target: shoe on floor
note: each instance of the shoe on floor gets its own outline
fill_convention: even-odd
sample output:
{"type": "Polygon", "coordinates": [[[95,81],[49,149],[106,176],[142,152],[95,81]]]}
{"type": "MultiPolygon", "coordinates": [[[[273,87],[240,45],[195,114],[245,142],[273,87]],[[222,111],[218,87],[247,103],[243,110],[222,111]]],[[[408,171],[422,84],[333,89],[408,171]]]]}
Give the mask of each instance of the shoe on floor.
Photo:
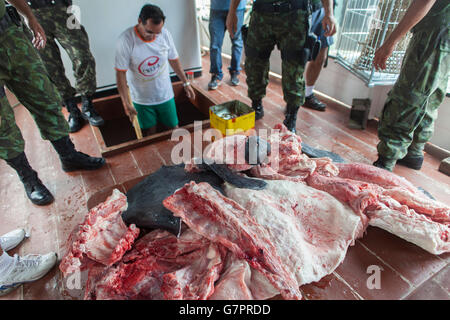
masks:
{"type": "Polygon", "coordinates": [[[13,249],[19,245],[24,239],[26,235],[26,233],[24,229],[17,229],[1,236],[0,237],[0,244],[1,248],[5,251],[8,251],[13,249]]]}
{"type": "Polygon", "coordinates": [[[35,281],[43,277],[53,268],[57,261],[57,254],[52,252],[45,255],[29,255],[22,257],[15,255],[14,257],[15,261],[14,265],[11,269],[0,276],[0,296],[6,295],[23,284],[35,281]]]}
{"type": "Polygon", "coordinates": [[[211,80],[208,84],[208,88],[209,90],[213,90],[217,89],[221,82],[221,79],[219,79],[218,75],[214,74],[211,79],[211,80]]]}
{"type": "Polygon", "coordinates": [[[424,159],[424,157],[422,156],[412,157],[414,156],[408,156],[408,155],[403,158],[404,159],[400,159],[396,162],[399,164],[410,168],[416,170],[420,170],[422,166],[424,159]]]}
{"type": "Polygon", "coordinates": [[[392,172],[394,167],[395,167],[395,161],[389,161],[379,156],[377,160],[373,163],[374,166],[392,172]]]}
{"type": "Polygon", "coordinates": [[[107,161],[103,158],[92,157],[76,150],[74,145],[68,136],[65,137],[51,142],[53,146],[59,155],[62,165],[62,169],[66,172],[70,172],[80,170],[95,170],[101,168],[107,161]]]}
{"type": "Polygon", "coordinates": [[[326,109],[326,105],[319,100],[318,99],[314,94],[311,94],[311,95],[305,98],[305,102],[303,106],[304,107],[319,111],[325,111],[326,109]]]}
{"type": "Polygon", "coordinates": [[[50,192],[38,177],[37,172],[32,169],[24,152],[23,152],[16,157],[12,159],[7,159],[6,161],[11,167],[15,169],[22,183],[23,183],[26,194],[33,204],[43,206],[47,205],[53,202],[54,200],[53,196],[50,192]]]}
{"type": "Polygon", "coordinates": [[[92,101],[93,97],[91,96],[82,96],[82,103],[81,114],[84,119],[89,122],[92,126],[96,126],[98,127],[104,125],[104,121],[102,117],[98,114],[94,106],[92,101]]]}
{"type": "Polygon", "coordinates": [[[231,78],[230,80],[232,85],[234,86],[238,86],[240,81],[239,82],[238,73],[236,72],[232,72],[231,74],[231,78]]]}
{"type": "Polygon", "coordinates": [[[264,110],[261,99],[256,101],[252,101],[252,107],[255,111],[255,120],[259,120],[263,118],[264,116],[264,110]]]}
{"type": "Polygon", "coordinates": [[[85,122],[85,121],[78,107],[75,99],[73,98],[72,98],[65,101],[65,106],[69,113],[68,121],[69,127],[69,132],[72,133],[78,132],[84,126],[85,122]]]}

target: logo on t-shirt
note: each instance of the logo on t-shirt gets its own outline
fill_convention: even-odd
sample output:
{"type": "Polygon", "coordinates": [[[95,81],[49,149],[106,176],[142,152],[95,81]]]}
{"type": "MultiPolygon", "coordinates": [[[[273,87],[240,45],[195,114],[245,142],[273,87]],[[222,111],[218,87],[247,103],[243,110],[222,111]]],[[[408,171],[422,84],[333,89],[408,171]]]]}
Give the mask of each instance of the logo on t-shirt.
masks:
{"type": "Polygon", "coordinates": [[[156,75],[159,71],[161,67],[160,58],[157,56],[151,56],[146,59],[139,65],[138,70],[140,74],[146,77],[152,77],[156,75]]]}

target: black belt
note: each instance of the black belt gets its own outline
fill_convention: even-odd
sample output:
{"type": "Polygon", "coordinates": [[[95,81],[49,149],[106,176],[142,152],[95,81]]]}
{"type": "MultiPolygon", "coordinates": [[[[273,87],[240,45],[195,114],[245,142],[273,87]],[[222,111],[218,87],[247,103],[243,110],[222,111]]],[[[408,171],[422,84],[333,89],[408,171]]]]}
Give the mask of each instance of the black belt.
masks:
{"type": "Polygon", "coordinates": [[[280,1],[269,3],[255,1],[253,5],[253,10],[257,12],[268,13],[276,14],[285,13],[301,9],[301,10],[308,11],[309,0],[291,0],[289,1],[280,1]]]}
{"type": "Polygon", "coordinates": [[[70,0],[28,0],[27,2],[29,6],[33,9],[39,9],[41,8],[48,7],[56,5],[61,5],[68,6],[72,5],[72,1],[70,0]]]}

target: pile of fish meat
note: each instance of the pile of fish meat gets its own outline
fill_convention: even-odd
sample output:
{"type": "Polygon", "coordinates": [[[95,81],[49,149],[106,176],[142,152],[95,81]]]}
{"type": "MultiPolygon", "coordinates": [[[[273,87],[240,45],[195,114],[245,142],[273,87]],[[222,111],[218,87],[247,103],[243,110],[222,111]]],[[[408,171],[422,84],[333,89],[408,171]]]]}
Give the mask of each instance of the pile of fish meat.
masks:
{"type": "MultiPolygon", "coordinates": [[[[225,182],[223,195],[205,182],[190,182],[165,199],[162,204],[185,223],[179,238],[164,230],[154,230],[138,238],[139,229],[135,225],[126,226],[121,219],[121,214],[126,208],[126,196],[115,190],[111,197],[90,211],[85,221],[69,239],[70,247],[60,266],[65,277],[77,270],[90,270],[86,286],[85,299],[217,299],[261,300],[280,295],[285,299],[301,299],[300,286],[317,281],[330,274],[342,263],[348,250],[363,234],[369,225],[381,228],[436,255],[450,251],[449,231],[450,219],[450,207],[429,198],[404,178],[370,165],[351,163],[335,164],[329,158],[311,159],[301,152],[301,138],[290,132],[282,125],[277,125],[268,139],[273,152],[264,164],[253,166],[229,166],[239,174],[265,180],[268,184],[264,190],[239,189],[225,182]]],[[[216,146],[223,146],[224,142],[219,140],[216,146]]]]}

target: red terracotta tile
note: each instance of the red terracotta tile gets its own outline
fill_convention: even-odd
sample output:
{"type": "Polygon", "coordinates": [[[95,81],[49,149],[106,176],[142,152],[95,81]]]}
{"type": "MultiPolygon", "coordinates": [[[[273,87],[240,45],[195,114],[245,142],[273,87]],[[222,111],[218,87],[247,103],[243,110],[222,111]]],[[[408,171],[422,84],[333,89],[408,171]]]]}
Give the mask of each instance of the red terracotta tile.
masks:
{"type": "Polygon", "coordinates": [[[376,257],[370,253],[360,244],[356,242],[356,245],[349,248],[344,262],[334,271],[349,284],[359,295],[365,299],[374,300],[395,300],[403,298],[411,291],[412,287],[396,273],[376,257]],[[375,277],[379,273],[380,287],[376,287],[375,277]],[[378,273],[374,270],[380,271],[378,273]]]}
{"type": "Polygon", "coordinates": [[[141,176],[143,177],[140,177],[127,181],[123,183],[123,187],[125,191],[126,192],[127,192],[136,185],[146,178],[146,176],[141,176]]]}
{"type": "Polygon", "coordinates": [[[174,146],[178,143],[168,140],[166,141],[160,142],[154,145],[153,146],[154,150],[160,155],[165,165],[173,165],[174,163],[172,160],[172,151],[174,146]]]}
{"type": "Polygon", "coordinates": [[[450,264],[445,267],[439,272],[434,276],[432,280],[438,284],[444,289],[448,292],[450,293],[450,264]]]}
{"type": "Polygon", "coordinates": [[[60,285],[61,277],[60,273],[58,269],[58,263],[51,271],[42,278],[38,280],[28,284],[23,284],[23,300],[61,300],[60,285]]]}
{"type": "Polygon", "coordinates": [[[306,300],[358,300],[360,299],[353,289],[348,286],[340,280],[333,274],[331,274],[323,278],[317,282],[302,286],[300,288],[306,300]]]}
{"type": "Polygon", "coordinates": [[[69,244],[67,243],[69,236],[76,227],[79,224],[83,221],[88,211],[86,202],[87,202],[85,194],[81,175],[76,176],[61,176],[54,182],[57,186],[54,205],[57,216],[57,227],[59,247],[58,253],[60,257],[67,252],[66,251],[69,244]]]}
{"type": "Polygon", "coordinates": [[[22,286],[4,296],[2,296],[0,297],[0,301],[13,300],[23,300],[23,291],[22,286]]]}
{"type": "Polygon", "coordinates": [[[139,168],[143,175],[147,175],[159,169],[163,164],[163,162],[152,146],[147,146],[132,150],[131,152],[139,168]]]}
{"type": "Polygon", "coordinates": [[[97,170],[91,171],[84,171],[80,173],[82,177],[86,195],[88,197],[96,192],[105,188],[116,184],[113,178],[109,164],[108,165],[108,161],[103,167],[97,170]]]}
{"type": "Polygon", "coordinates": [[[115,183],[119,184],[125,181],[141,176],[141,173],[135,160],[131,152],[126,152],[119,154],[112,157],[108,158],[108,164],[110,168],[114,178],[115,183]]]}
{"type": "Polygon", "coordinates": [[[450,300],[450,294],[445,290],[441,286],[435,282],[431,280],[429,280],[410,295],[405,299],[410,300],[450,300]]]}
{"type": "Polygon", "coordinates": [[[381,229],[373,227],[369,227],[363,238],[359,240],[366,247],[377,255],[377,256],[411,282],[414,286],[418,286],[422,283],[427,280],[444,267],[446,263],[435,255],[431,254],[417,246],[393,235],[381,229]]]}

